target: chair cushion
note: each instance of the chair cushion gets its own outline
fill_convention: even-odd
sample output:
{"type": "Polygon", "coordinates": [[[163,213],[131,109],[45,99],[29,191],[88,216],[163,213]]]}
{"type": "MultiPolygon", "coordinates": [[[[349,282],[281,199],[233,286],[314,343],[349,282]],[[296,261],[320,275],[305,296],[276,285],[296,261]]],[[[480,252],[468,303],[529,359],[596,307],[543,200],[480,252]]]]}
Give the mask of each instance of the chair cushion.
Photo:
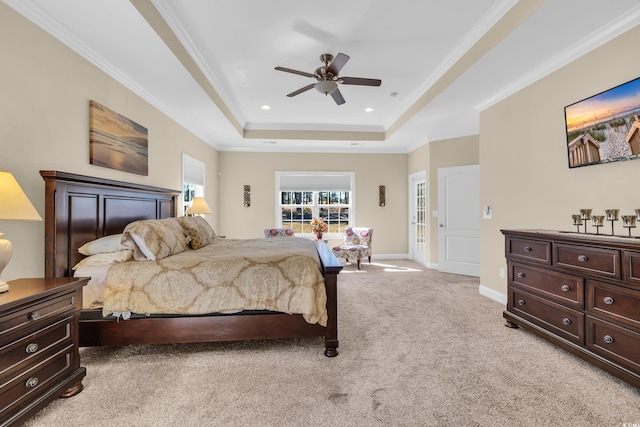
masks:
{"type": "Polygon", "coordinates": [[[345,244],[334,247],[332,249],[335,256],[339,258],[348,258],[359,259],[369,257],[371,254],[371,250],[368,246],[364,245],[356,245],[345,244]]]}

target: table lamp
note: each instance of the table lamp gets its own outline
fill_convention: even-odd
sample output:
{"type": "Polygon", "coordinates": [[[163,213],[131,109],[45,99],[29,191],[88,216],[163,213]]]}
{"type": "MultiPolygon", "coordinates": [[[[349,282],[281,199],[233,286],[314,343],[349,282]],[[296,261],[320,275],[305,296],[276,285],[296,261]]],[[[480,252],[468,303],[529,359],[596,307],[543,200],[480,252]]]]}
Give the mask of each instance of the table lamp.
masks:
{"type": "Polygon", "coordinates": [[[185,214],[189,216],[199,214],[208,214],[212,212],[206,201],[203,197],[194,197],[191,206],[187,210],[185,214]]]}
{"type": "MultiPolygon", "coordinates": [[[[19,220],[42,221],[42,219],[12,174],[4,171],[0,171],[0,220],[19,220]]],[[[5,292],[9,290],[7,282],[2,279],[2,272],[10,260],[12,253],[12,246],[10,241],[3,238],[4,234],[0,231],[0,292],[5,292]]]]}

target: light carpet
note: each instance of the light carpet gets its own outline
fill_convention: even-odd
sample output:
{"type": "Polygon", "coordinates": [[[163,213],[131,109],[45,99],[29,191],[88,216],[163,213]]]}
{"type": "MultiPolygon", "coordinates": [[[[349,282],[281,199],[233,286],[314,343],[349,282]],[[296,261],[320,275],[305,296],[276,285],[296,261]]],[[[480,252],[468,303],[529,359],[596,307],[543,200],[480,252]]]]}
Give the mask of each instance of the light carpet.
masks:
{"type": "Polygon", "coordinates": [[[406,260],[363,263],[361,272],[349,263],[338,277],[339,356],[326,359],[322,338],[248,342],[90,348],[81,349],[82,365],[88,369],[83,391],[73,398],[56,400],[28,421],[27,426],[329,426],[640,426],[640,391],[524,330],[505,328],[502,317],[504,306],[478,294],[479,279],[436,272],[406,260]]]}

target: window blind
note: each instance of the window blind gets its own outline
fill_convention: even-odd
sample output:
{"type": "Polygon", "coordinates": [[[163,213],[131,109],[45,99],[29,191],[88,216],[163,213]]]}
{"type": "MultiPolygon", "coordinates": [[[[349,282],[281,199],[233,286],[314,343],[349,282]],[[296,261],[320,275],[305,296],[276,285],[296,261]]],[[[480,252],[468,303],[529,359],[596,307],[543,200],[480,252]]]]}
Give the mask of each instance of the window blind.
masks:
{"type": "Polygon", "coordinates": [[[328,173],[293,172],[289,173],[281,173],[279,183],[279,191],[340,191],[345,192],[352,191],[352,179],[353,173],[339,173],[334,172],[328,173]]]}

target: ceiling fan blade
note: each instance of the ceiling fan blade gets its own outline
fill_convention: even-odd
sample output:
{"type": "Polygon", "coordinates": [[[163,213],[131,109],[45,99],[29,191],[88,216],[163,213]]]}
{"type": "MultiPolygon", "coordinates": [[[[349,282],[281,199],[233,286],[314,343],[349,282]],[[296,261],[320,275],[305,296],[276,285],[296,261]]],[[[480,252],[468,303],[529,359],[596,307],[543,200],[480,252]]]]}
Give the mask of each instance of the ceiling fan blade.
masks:
{"type": "Polygon", "coordinates": [[[332,98],[333,98],[337,105],[341,105],[345,103],[345,100],[342,95],[338,88],[336,88],[331,94],[332,98]]]}
{"type": "Polygon", "coordinates": [[[377,86],[381,86],[381,80],[377,79],[364,78],[348,77],[340,77],[339,80],[342,84],[353,85],[377,86]]]}
{"type": "Polygon", "coordinates": [[[339,72],[349,60],[351,58],[347,55],[339,52],[328,67],[326,71],[336,76],[340,73],[339,72]]]}
{"type": "Polygon", "coordinates": [[[306,86],[297,90],[286,95],[288,97],[292,97],[309,90],[314,87],[315,84],[310,84],[306,86]]]}
{"type": "Polygon", "coordinates": [[[295,74],[307,77],[315,78],[317,77],[313,74],[306,72],[296,70],[288,68],[282,67],[275,67],[275,70],[292,73],[295,74]]]}

